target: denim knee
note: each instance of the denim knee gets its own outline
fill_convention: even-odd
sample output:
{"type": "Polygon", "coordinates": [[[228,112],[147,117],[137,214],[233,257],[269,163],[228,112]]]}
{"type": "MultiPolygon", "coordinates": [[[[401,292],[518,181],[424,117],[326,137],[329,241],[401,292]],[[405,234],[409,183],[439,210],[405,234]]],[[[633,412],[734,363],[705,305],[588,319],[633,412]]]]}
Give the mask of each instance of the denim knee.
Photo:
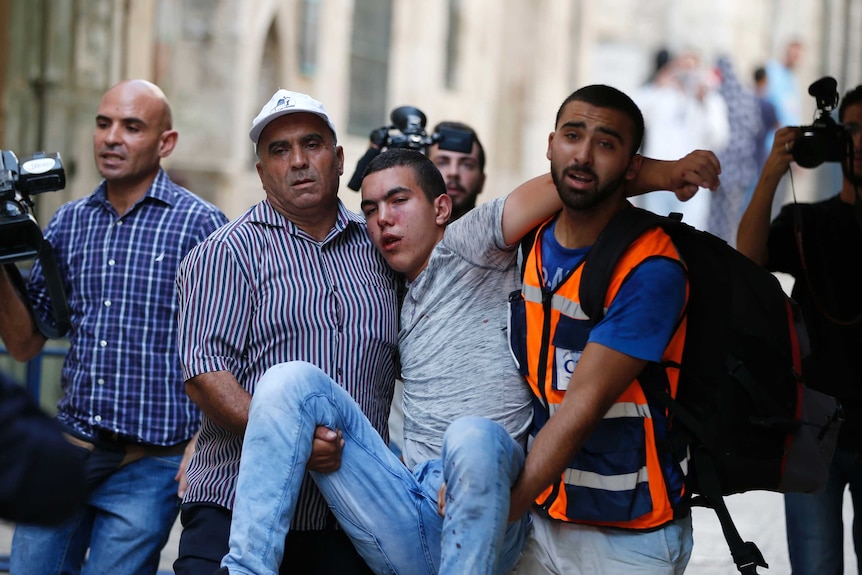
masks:
{"type": "Polygon", "coordinates": [[[444,435],[443,446],[444,458],[448,461],[454,461],[463,460],[468,463],[470,469],[481,474],[489,472],[499,473],[507,467],[513,456],[512,450],[514,442],[502,426],[490,419],[476,416],[467,416],[455,420],[447,429],[444,435]]]}
{"type": "Polygon", "coordinates": [[[301,400],[311,394],[323,390],[330,379],[324,372],[312,364],[302,361],[290,361],[273,365],[267,370],[256,384],[253,397],[254,402],[263,405],[277,406],[286,402],[301,400]]]}

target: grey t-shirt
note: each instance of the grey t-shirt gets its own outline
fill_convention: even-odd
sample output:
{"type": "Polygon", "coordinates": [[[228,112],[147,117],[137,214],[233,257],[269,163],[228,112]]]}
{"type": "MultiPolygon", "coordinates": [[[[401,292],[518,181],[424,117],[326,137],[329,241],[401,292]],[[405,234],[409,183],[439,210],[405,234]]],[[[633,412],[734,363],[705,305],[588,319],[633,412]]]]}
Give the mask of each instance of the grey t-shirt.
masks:
{"type": "Polygon", "coordinates": [[[531,396],[527,384],[516,368],[508,347],[507,320],[507,295],[519,286],[520,278],[516,262],[517,246],[505,246],[501,225],[505,197],[476,207],[446,228],[444,238],[434,249],[427,266],[408,287],[401,313],[399,344],[402,365],[404,428],[403,458],[409,469],[421,462],[440,456],[443,435],[450,423],[462,416],[475,415],[489,418],[501,423],[515,439],[523,443],[531,421],[531,396]]]}

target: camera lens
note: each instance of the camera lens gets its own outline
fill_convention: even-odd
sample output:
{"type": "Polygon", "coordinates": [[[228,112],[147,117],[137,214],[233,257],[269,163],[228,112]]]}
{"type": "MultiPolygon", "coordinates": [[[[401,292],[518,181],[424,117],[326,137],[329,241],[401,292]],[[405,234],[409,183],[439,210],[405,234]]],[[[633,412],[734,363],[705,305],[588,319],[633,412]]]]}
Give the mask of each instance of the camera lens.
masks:
{"type": "Polygon", "coordinates": [[[807,168],[813,168],[818,166],[825,161],[826,148],[818,132],[812,131],[806,131],[799,137],[794,142],[792,153],[793,158],[800,167],[807,168]]]}

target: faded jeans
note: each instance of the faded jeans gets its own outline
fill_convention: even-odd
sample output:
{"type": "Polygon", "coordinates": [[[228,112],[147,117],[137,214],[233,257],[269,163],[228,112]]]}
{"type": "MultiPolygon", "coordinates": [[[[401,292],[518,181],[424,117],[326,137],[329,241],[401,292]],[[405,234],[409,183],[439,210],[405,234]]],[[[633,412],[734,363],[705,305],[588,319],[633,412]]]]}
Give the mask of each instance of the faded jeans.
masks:
{"type": "Polygon", "coordinates": [[[389,449],[349,394],[315,366],[302,362],[289,362],[270,367],[255,387],[244,442],[230,537],[230,551],[221,564],[233,574],[276,574],[282,559],[284,540],[294,513],[298,493],[310,453],[316,425],[341,430],[345,441],[339,471],[310,474],[362,557],[376,573],[418,575],[444,573],[498,574],[507,572],[518,559],[530,524],[529,516],[507,526],[510,490],[524,463],[524,452],[500,425],[481,417],[466,417],[452,423],[444,436],[442,458],[422,463],[411,472],[389,449]],[[437,510],[438,489],[446,481],[446,518],[440,517],[437,510]]]}
{"type": "Polygon", "coordinates": [[[848,484],[854,511],[852,537],[857,557],[859,557],[862,502],[862,455],[836,448],[830,467],[829,478],[824,489],[815,493],[787,493],[784,498],[788,545],[791,566],[793,575],[841,575],[845,574],[844,557],[844,527],[842,514],[845,489],[848,484]]]}
{"type": "Polygon", "coordinates": [[[20,524],[16,526],[11,547],[11,575],[66,575],[79,573],[95,575],[153,575],[158,569],[161,551],[168,539],[179,510],[176,476],[182,455],[145,457],[113,472],[91,492],[85,507],[68,520],[58,525],[47,527],[20,524]]]}

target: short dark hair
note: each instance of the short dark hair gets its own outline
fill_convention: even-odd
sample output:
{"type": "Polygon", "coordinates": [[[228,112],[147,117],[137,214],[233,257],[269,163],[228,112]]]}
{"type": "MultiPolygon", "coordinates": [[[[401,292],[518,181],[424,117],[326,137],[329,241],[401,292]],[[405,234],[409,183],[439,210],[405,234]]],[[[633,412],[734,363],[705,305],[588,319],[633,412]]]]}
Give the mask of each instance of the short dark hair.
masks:
{"type": "Polygon", "coordinates": [[[629,117],[633,125],[633,139],[631,153],[632,157],[636,154],[642,143],[644,132],[644,118],[639,108],[629,96],[617,89],[606,85],[596,84],[583,87],[570,94],[564,101],[558,110],[555,121],[555,129],[558,125],[564,109],[569,103],[577,101],[586,103],[593,106],[617,110],[629,117]]]}
{"type": "Polygon", "coordinates": [[[446,194],[446,183],[441,173],[432,161],[423,154],[415,150],[400,148],[392,148],[376,156],[369,164],[364,174],[364,178],[373,173],[397,167],[406,167],[413,171],[418,184],[430,202],[439,196],[446,194]]]}
{"type": "Polygon", "coordinates": [[[755,82],[758,83],[762,81],[767,78],[767,73],[765,67],[760,66],[755,69],[753,76],[755,82]]]}
{"type": "Polygon", "coordinates": [[[446,128],[465,131],[471,134],[478,148],[478,157],[480,172],[484,173],[486,160],[484,148],[475,130],[468,125],[460,122],[452,121],[441,121],[434,128],[434,133],[438,133],[441,128],[447,129],[446,128]]]}
{"type": "Polygon", "coordinates": [[[850,90],[845,94],[840,103],[838,112],[839,122],[843,122],[845,112],[848,107],[862,102],[862,85],[859,85],[850,90]]]}

